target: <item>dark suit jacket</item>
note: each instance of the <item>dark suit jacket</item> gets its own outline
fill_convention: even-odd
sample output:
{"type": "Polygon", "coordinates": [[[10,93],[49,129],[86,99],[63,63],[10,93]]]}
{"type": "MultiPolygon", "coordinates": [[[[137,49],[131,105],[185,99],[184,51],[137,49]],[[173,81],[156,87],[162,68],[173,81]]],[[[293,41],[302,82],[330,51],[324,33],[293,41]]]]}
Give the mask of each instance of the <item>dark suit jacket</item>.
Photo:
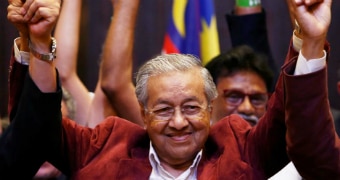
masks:
{"type": "MultiPolygon", "coordinates": [[[[54,143],[58,143],[58,148],[61,142],[60,137],[61,133],[60,130],[61,126],[60,122],[61,115],[60,111],[61,105],[61,88],[58,89],[57,93],[52,93],[42,94],[32,81],[28,75],[25,80],[16,83],[22,83],[20,91],[19,97],[15,98],[18,102],[11,101],[15,104],[15,113],[13,113],[11,124],[6,130],[0,140],[0,180],[25,179],[31,179],[40,166],[46,159],[47,153],[55,151],[56,147],[54,143]]],[[[19,87],[15,85],[15,81],[14,80],[12,86],[19,87]]],[[[12,73],[10,77],[14,77],[12,73]]]]}
{"type": "MultiPolygon", "coordinates": [[[[302,175],[308,178],[322,178],[335,179],[340,178],[339,155],[339,144],[335,134],[333,122],[329,110],[329,106],[327,98],[327,72],[326,68],[308,75],[292,76],[296,61],[295,53],[290,50],[286,60],[291,59],[283,68],[282,76],[279,80],[276,91],[271,97],[268,106],[268,111],[258,125],[252,128],[236,115],[228,116],[213,126],[204,148],[203,156],[198,167],[198,179],[266,179],[282,168],[289,161],[286,150],[302,175]],[[307,89],[305,87],[319,87],[307,89]]],[[[145,130],[123,119],[116,117],[109,117],[94,129],[85,128],[77,125],[72,121],[64,118],[60,127],[60,110],[61,92],[44,94],[40,92],[29,77],[26,80],[21,101],[15,117],[10,127],[1,138],[0,162],[2,169],[0,176],[4,177],[10,173],[11,177],[20,177],[20,175],[33,175],[41,163],[48,160],[66,174],[70,175],[75,179],[147,179],[152,170],[148,159],[149,145],[149,139],[145,130]]]]}

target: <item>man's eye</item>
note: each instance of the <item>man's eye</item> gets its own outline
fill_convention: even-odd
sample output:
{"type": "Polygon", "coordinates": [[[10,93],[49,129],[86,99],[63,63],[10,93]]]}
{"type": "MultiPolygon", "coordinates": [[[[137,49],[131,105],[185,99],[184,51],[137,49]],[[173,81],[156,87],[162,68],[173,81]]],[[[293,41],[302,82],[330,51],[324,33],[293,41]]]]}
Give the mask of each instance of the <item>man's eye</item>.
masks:
{"type": "Polygon", "coordinates": [[[174,111],[174,109],[170,107],[166,107],[162,108],[159,109],[155,110],[154,109],[154,114],[162,116],[164,115],[168,115],[173,113],[174,111]]]}
{"type": "Polygon", "coordinates": [[[253,101],[264,101],[264,98],[257,96],[255,96],[250,99],[253,101]]]}
{"type": "Polygon", "coordinates": [[[233,94],[228,94],[227,97],[230,98],[240,98],[243,96],[237,93],[231,93],[233,94]]]}
{"type": "Polygon", "coordinates": [[[199,112],[200,112],[201,108],[199,106],[191,105],[187,105],[183,107],[182,110],[184,113],[189,115],[191,114],[195,114],[199,112]]]}
{"type": "Polygon", "coordinates": [[[226,97],[229,102],[238,102],[241,98],[242,100],[242,96],[241,96],[237,94],[230,94],[227,96],[226,97]]]}
{"type": "Polygon", "coordinates": [[[266,103],[266,97],[263,95],[253,95],[252,97],[251,95],[251,100],[252,104],[259,105],[266,103]]]}

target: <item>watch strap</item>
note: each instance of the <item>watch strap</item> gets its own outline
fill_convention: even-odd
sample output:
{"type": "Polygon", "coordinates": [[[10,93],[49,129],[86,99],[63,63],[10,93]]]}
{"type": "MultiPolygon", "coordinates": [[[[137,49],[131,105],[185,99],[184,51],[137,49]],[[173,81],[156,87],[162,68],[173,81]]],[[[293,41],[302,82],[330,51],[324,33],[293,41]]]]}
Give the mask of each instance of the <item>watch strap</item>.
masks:
{"type": "Polygon", "coordinates": [[[52,40],[51,47],[51,52],[46,54],[42,54],[36,51],[32,45],[30,40],[29,43],[30,52],[37,58],[44,61],[53,61],[56,57],[56,47],[57,49],[56,39],[52,37],[51,40],[52,40]]]}

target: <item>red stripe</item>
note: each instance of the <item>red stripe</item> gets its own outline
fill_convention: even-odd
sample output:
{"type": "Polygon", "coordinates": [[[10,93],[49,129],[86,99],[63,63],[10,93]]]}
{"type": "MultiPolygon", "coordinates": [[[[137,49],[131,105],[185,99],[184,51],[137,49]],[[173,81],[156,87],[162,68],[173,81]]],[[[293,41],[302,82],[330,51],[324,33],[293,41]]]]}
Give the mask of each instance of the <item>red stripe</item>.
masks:
{"type": "Polygon", "coordinates": [[[180,52],[173,42],[168,34],[166,34],[165,37],[164,41],[163,50],[166,53],[178,53],[180,52]]]}

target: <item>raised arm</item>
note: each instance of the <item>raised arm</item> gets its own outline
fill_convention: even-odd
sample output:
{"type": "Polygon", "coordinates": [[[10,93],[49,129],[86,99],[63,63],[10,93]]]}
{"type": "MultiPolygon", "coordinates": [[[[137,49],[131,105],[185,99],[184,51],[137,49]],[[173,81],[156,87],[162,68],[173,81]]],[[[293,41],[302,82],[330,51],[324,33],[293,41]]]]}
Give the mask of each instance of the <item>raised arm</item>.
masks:
{"type": "Polygon", "coordinates": [[[28,28],[22,17],[21,18],[20,9],[23,4],[21,1],[9,1],[8,12],[7,17],[12,24],[16,27],[19,32],[20,37],[15,40],[16,46],[14,46],[14,52],[10,60],[9,88],[9,94],[8,111],[10,123],[12,121],[16,113],[18,106],[19,99],[20,99],[26,73],[29,70],[27,65],[29,60],[29,56],[28,51],[29,53],[28,40],[28,28]],[[26,65],[21,64],[18,62],[25,62],[26,65]],[[19,55],[15,55],[16,50],[17,50],[19,55]],[[22,60],[25,58],[27,62],[22,60]],[[23,53],[19,53],[20,51],[23,53]]]}
{"type": "Polygon", "coordinates": [[[300,26],[301,31],[301,35],[303,42],[301,51],[304,56],[307,60],[319,58],[324,56],[324,43],[325,43],[331,19],[331,6],[332,0],[327,0],[323,1],[317,0],[297,0],[296,2],[288,0],[289,8],[295,18],[297,22],[300,26]]]}
{"type": "MultiPolygon", "coordinates": [[[[122,117],[142,126],[144,125],[140,114],[139,105],[135,93],[135,88],[132,79],[133,63],[133,59],[132,55],[133,51],[135,23],[139,5],[139,0],[113,0],[113,18],[108,31],[104,46],[101,67],[101,86],[108,98],[111,104],[117,113],[118,116],[122,117]]],[[[99,122],[91,122],[89,124],[95,124],[99,122]]]]}
{"type": "Polygon", "coordinates": [[[31,178],[44,160],[49,152],[54,151],[56,145],[59,141],[52,141],[53,137],[60,135],[60,105],[61,95],[60,90],[57,86],[57,75],[53,60],[53,56],[51,56],[52,45],[51,33],[59,15],[60,4],[60,0],[30,1],[26,1],[23,5],[20,0],[9,1],[8,18],[14,24],[24,24],[26,33],[26,37],[30,39],[30,62],[29,73],[26,77],[23,88],[23,93],[20,99],[17,112],[12,122],[1,138],[0,143],[0,179],[27,179],[31,178]],[[38,54],[48,54],[48,57],[41,56],[38,54]],[[48,128],[53,127],[54,131],[48,128]],[[58,89],[60,93],[55,93],[58,89]],[[51,61],[42,59],[51,59],[51,61]]]}
{"type": "MultiPolygon", "coordinates": [[[[57,77],[55,68],[55,64],[52,59],[50,60],[44,60],[37,54],[47,54],[52,53],[53,47],[51,47],[53,43],[51,34],[55,24],[59,11],[60,3],[54,2],[53,0],[50,2],[53,6],[53,11],[46,11],[43,6],[41,6],[39,2],[25,3],[23,8],[27,8],[27,12],[23,19],[31,20],[29,21],[32,22],[28,24],[29,32],[29,36],[30,56],[30,60],[29,73],[33,81],[41,91],[41,92],[46,93],[56,92],[57,88],[57,77]]],[[[48,4],[48,1],[44,2],[48,4]]]]}
{"type": "MultiPolygon", "coordinates": [[[[237,4],[238,0],[236,0],[235,6],[233,12],[225,15],[228,25],[232,46],[234,47],[242,45],[248,45],[253,48],[256,52],[264,54],[268,59],[268,63],[272,70],[274,74],[274,82],[271,89],[267,89],[271,92],[274,90],[274,86],[277,78],[279,74],[279,69],[273,56],[268,38],[268,34],[266,20],[266,13],[261,4],[259,0],[254,1],[250,0],[248,2],[257,2],[257,5],[241,6],[238,2],[237,4]]],[[[246,2],[248,1],[239,1],[242,2],[246,2]]]]}
{"type": "Polygon", "coordinates": [[[89,94],[88,90],[81,81],[77,73],[77,66],[79,43],[79,39],[80,23],[82,0],[64,0],[61,10],[61,13],[56,26],[55,35],[54,35],[58,42],[58,46],[57,57],[55,61],[58,70],[62,85],[66,91],[68,91],[71,97],[72,104],[74,105],[74,112],[69,111],[68,113],[70,118],[76,121],[78,124],[85,125],[88,116],[88,112],[91,102],[91,98],[89,94]]]}
{"type": "Polygon", "coordinates": [[[330,21],[330,0],[317,2],[310,0],[311,4],[296,4],[294,0],[286,1],[292,6],[294,15],[300,25],[303,39],[302,48],[298,57],[296,56],[296,52],[290,48],[277,86],[274,93],[268,103],[268,110],[254,130],[255,136],[250,132],[250,139],[255,138],[248,147],[259,146],[260,152],[268,152],[262,155],[266,166],[269,175],[281,168],[273,166],[280,161],[284,162],[288,160],[285,151],[287,150],[289,158],[293,161],[302,177],[309,179],[339,179],[339,142],[334,130],[334,125],[330,115],[329,104],[327,94],[327,70],[325,66],[326,52],[329,53],[329,46],[326,42],[326,37],[330,21]],[[307,87],[319,87],[317,88],[305,88],[307,87]],[[305,27],[307,31],[302,31],[305,27]]]}
{"type": "MultiPolygon", "coordinates": [[[[300,53],[306,60],[300,64],[304,63],[308,64],[308,70],[314,71],[313,76],[319,79],[310,80],[305,82],[306,86],[302,88],[297,88],[296,85],[298,78],[292,82],[290,77],[285,78],[286,89],[290,89],[285,94],[287,98],[286,103],[286,111],[288,112],[300,106],[304,107],[300,114],[287,114],[286,119],[287,133],[287,148],[289,156],[302,176],[307,179],[340,179],[340,160],[339,156],[340,148],[338,136],[336,134],[329,106],[327,88],[327,68],[325,68],[325,62],[321,62],[316,60],[326,56],[324,49],[328,30],[331,20],[331,7],[332,1],[328,0],[318,1],[319,0],[299,1],[287,0],[288,5],[295,18],[301,29],[300,33],[303,41],[300,53]],[[297,96],[299,91],[305,91],[306,87],[317,87],[313,94],[309,94],[307,99],[302,96],[297,96]],[[295,123],[290,119],[298,118],[300,123],[295,123]],[[315,117],[309,118],[305,117],[310,114],[315,114],[315,117]],[[299,101],[299,104],[292,104],[291,101],[299,101]],[[312,99],[316,102],[310,103],[308,99],[312,99]]],[[[306,69],[299,69],[295,68],[295,74],[305,74],[306,69]]],[[[297,76],[301,78],[304,76],[297,76]]]]}
{"type": "Polygon", "coordinates": [[[79,43],[79,39],[80,21],[82,0],[64,0],[61,13],[56,29],[55,34],[56,39],[60,42],[57,54],[56,65],[59,71],[61,80],[63,87],[70,95],[69,102],[65,102],[68,112],[69,118],[73,119],[80,125],[93,127],[97,124],[89,124],[89,122],[102,120],[111,115],[116,115],[107,98],[99,86],[100,82],[100,78],[92,97],[88,90],[81,81],[77,73],[77,66],[79,43]]]}

